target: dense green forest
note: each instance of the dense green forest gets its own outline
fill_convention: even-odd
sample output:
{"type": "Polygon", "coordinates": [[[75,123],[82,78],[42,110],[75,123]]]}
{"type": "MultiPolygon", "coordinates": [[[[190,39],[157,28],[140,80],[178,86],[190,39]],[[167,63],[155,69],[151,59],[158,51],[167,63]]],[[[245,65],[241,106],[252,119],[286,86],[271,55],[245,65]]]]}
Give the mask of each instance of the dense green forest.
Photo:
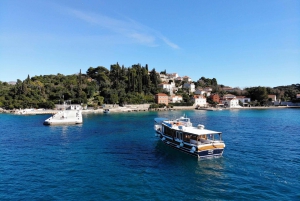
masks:
{"type": "Polygon", "coordinates": [[[95,68],[91,67],[87,70],[86,74],[69,75],[65,76],[61,74],[53,75],[44,75],[31,77],[29,76],[23,81],[18,79],[15,85],[10,85],[5,82],[0,82],[0,106],[6,109],[21,108],[53,108],[55,104],[59,104],[66,100],[70,100],[71,103],[84,104],[95,107],[104,103],[115,104],[136,104],[148,102],[149,103],[154,102],[153,94],[155,94],[162,91],[158,87],[158,85],[161,81],[159,76],[153,68],[148,74],[148,65],[144,66],[137,64],[127,68],[123,66],[122,67],[118,64],[111,65],[109,70],[102,66],[99,66],[95,68]]]}
{"type": "MultiPolygon", "coordinates": [[[[92,107],[97,107],[103,104],[131,104],[154,103],[154,94],[161,92],[170,94],[157,86],[161,83],[160,75],[153,69],[149,72],[148,65],[142,66],[139,64],[135,64],[130,67],[121,66],[117,63],[110,66],[109,70],[102,66],[95,67],[90,67],[85,74],[80,71],[78,74],[70,75],[64,75],[60,74],[54,75],[43,75],[31,77],[29,76],[23,81],[19,80],[13,85],[0,81],[0,107],[6,109],[31,108],[54,108],[56,104],[61,104],[68,99],[71,103],[82,104],[92,107]]],[[[286,101],[296,101],[296,94],[300,92],[300,84],[294,84],[287,86],[281,86],[273,88],[265,87],[253,87],[235,91],[230,93],[237,95],[243,95],[249,97],[254,101],[256,105],[264,105],[268,100],[267,94],[275,94],[277,98],[286,101]]],[[[202,77],[198,80],[193,82],[196,87],[211,87],[213,93],[217,93],[221,96],[229,92],[224,89],[224,85],[219,85],[216,79],[202,77]]],[[[182,88],[178,88],[177,94],[182,95],[184,103],[190,103],[193,93],[189,93],[187,89],[182,88]]],[[[184,85],[184,81],[175,81],[177,87],[184,85]]],[[[159,73],[167,75],[166,70],[159,73]]],[[[209,97],[207,102],[212,103],[209,97]]],[[[169,83],[174,81],[170,79],[169,83]]]]}

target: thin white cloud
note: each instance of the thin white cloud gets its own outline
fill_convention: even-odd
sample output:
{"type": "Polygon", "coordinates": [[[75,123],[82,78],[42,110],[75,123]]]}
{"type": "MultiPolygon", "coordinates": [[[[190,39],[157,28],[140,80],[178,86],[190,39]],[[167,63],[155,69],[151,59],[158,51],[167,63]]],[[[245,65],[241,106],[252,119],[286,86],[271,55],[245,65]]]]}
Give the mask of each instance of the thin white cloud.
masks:
{"type": "Polygon", "coordinates": [[[128,18],[125,20],[120,20],[108,17],[103,15],[86,13],[78,10],[72,9],[67,9],[68,13],[73,16],[82,20],[88,23],[96,25],[111,31],[118,34],[122,35],[138,43],[149,46],[158,46],[159,41],[161,41],[170,47],[174,49],[179,49],[179,46],[172,42],[167,38],[158,32],[141,24],[140,24],[133,20],[128,18]]]}
{"type": "Polygon", "coordinates": [[[168,45],[174,49],[179,49],[179,46],[174,43],[173,43],[166,38],[167,37],[161,36],[160,38],[168,45]]]}

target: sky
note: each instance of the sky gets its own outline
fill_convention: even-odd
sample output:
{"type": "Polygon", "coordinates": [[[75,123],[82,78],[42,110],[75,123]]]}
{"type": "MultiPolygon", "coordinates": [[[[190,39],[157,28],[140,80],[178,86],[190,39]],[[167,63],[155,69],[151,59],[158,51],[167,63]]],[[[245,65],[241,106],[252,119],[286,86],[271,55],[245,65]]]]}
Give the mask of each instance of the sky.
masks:
{"type": "Polygon", "coordinates": [[[177,73],[181,76],[189,76],[194,82],[203,77],[217,79],[218,84],[240,88],[260,86],[273,87],[300,83],[300,0],[189,0],[87,0],[0,0],[0,81],[5,82],[20,80],[25,80],[28,76],[59,74],[69,75],[79,73],[80,69],[84,73],[91,67],[103,66],[110,70],[110,65],[118,63],[126,67],[130,67],[135,64],[148,65],[149,70],[154,69],[159,72],[166,70],[167,73],[177,73]]]}

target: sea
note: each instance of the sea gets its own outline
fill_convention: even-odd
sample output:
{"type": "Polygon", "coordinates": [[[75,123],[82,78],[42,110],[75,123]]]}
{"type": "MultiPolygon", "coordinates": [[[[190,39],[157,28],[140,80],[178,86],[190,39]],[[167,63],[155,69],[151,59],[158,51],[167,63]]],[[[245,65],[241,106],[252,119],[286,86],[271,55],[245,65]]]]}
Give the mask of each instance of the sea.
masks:
{"type": "Polygon", "coordinates": [[[22,115],[0,114],[0,200],[130,200],[254,200],[300,200],[300,108],[287,108],[285,109],[257,109],[210,111],[192,110],[98,114],[83,114],[83,125],[45,126],[42,122],[51,115],[22,115]],[[177,118],[184,115],[189,117],[194,125],[202,124],[209,129],[223,132],[223,139],[226,145],[223,156],[218,158],[200,159],[181,152],[165,145],[156,137],[153,127],[155,117],[177,118]]]}

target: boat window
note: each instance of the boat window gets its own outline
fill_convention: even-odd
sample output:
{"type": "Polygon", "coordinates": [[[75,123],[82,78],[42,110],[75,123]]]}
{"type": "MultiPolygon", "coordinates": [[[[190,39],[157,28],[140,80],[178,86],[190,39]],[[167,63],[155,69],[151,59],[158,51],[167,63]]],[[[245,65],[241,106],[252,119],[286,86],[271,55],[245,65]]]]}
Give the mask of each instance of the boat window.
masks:
{"type": "Polygon", "coordinates": [[[214,140],[214,134],[208,134],[207,137],[207,139],[212,140],[214,140]]]}
{"type": "Polygon", "coordinates": [[[168,126],[164,126],[164,134],[170,136],[172,136],[172,132],[173,134],[172,130],[172,128],[171,130],[168,126]]]}
{"type": "Polygon", "coordinates": [[[193,135],[185,133],[183,135],[183,141],[190,142],[191,136],[193,135]]]}
{"type": "Polygon", "coordinates": [[[207,135],[200,135],[200,138],[203,139],[207,139],[207,135]]]}
{"type": "Polygon", "coordinates": [[[198,141],[197,140],[197,135],[191,135],[191,139],[198,141]]]}
{"type": "Polygon", "coordinates": [[[176,138],[177,138],[182,140],[183,136],[182,132],[178,132],[177,130],[176,134],[176,138]]]}

